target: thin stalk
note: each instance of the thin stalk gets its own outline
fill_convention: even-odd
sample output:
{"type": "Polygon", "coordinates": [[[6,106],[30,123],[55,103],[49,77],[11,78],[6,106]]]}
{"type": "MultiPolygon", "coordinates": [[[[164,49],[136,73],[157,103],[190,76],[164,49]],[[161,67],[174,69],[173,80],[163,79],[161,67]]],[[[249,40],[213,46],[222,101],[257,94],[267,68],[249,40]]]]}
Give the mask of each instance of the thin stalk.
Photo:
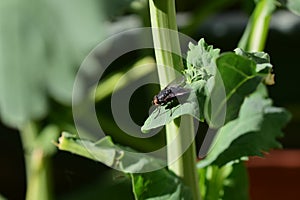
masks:
{"type": "Polygon", "coordinates": [[[30,122],[20,129],[20,133],[25,157],[26,175],[27,179],[27,183],[26,200],[37,200],[44,199],[46,200],[51,199],[51,194],[50,190],[51,190],[49,177],[50,167],[50,158],[44,155],[43,149],[34,147],[35,141],[38,135],[37,128],[34,123],[30,122]]]}
{"type": "Polygon", "coordinates": [[[25,162],[26,171],[27,181],[27,186],[29,182],[30,173],[31,173],[30,167],[31,159],[31,154],[33,146],[33,142],[37,136],[37,129],[36,124],[35,124],[31,122],[29,123],[28,123],[24,126],[20,128],[19,127],[20,133],[20,135],[23,147],[25,162]]]}
{"type": "Polygon", "coordinates": [[[224,165],[224,166],[220,168],[216,166],[211,166],[206,170],[207,174],[206,175],[210,181],[209,182],[207,186],[207,195],[205,198],[206,200],[210,200],[221,199],[223,195],[224,183],[224,182],[229,175],[232,171],[232,165],[224,165]]]}
{"type": "Polygon", "coordinates": [[[272,14],[276,7],[275,5],[276,1],[274,0],[260,0],[256,5],[255,9],[251,17],[244,33],[240,41],[238,46],[243,49],[247,51],[261,51],[264,49],[266,42],[269,27],[272,14]]]}
{"type": "MultiPolygon", "coordinates": [[[[175,4],[175,0],[149,0],[150,10],[150,14],[153,38],[154,46],[159,78],[161,87],[163,88],[170,82],[176,78],[176,71],[180,71],[184,68],[180,54],[180,46],[177,31],[175,4]]],[[[200,193],[198,185],[198,176],[196,168],[196,162],[195,143],[193,142],[194,134],[194,127],[192,117],[188,116],[182,116],[181,119],[180,128],[174,121],[166,125],[166,131],[167,145],[169,145],[173,142],[175,137],[180,139],[176,139],[177,143],[174,148],[167,148],[169,169],[182,178],[184,183],[191,188],[193,197],[195,200],[200,199],[200,193]],[[184,146],[190,141],[192,143],[186,151],[181,155],[184,150],[184,146]]]]}
{"type": "Polygon", "coordinates": [[[52,199],[51,195],[51,191],[50,174],[51,169],[50,168],[50,161],[51,163],[50,157],[44,155],[44,153],[42,149],[36,149],[32,152],[30,164],[30,168],[31,172],[29,177],[28,178],[28,182],[26,196],[26,200],[41,200],[39,199],[47,200],[52,199]]]}

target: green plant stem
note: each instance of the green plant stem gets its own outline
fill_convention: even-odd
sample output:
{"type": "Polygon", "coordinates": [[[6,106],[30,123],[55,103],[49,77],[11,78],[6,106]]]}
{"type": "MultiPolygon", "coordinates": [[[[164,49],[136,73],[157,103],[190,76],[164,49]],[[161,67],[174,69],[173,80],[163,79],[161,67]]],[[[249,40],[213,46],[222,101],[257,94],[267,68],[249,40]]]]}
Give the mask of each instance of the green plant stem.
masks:
{"type": "MultiPolygon", "coordinates": [[[[176,78],[176,73],[174,70],[180,71],[184,68],[180,54],[180,47],[177,30],[175,6],[174,0],[149,0],[150,10],[150,14],[153,38],[154,46],[159,78],[161,87],[163,88],[170,82],[176,78]]],[[[198,185],[198,176],[196,168],[196,162],[195,143],[193,142],[194,134],[194,127],[192,117],[188,116],[182,116],[181,119],[180,128],[174,121],[166,125],[166,133],[168,149],[168,164],[169,169],[182,178],[184,183],[191,188],[193,199],[200,199],[200,193],[198,185]],[[170,148],[170,145],[177,136],[175,147],[170,148]],[[184,152],[184,147],[191,143],[188,149],[184,152]]]]}
{"type": "Polygon", "coordinates": [[[224,166],[220,168],[216,166],[209,166],[207,170],[207,173],[209,174],[206,174],[209,180],[210,180],[207,186],[208,189],[206,198],[204,199],[208,200],[212,200],[219,199],[224,195],[222,194],[224,191],[224,182],[232,170],[232,165],[224,165],[224,166]]]}
{"type": "Polygon", "coordinates": [[[27,180],[27,184],[28,184],[31,171],[30,169],[31,155],[32,150],[33,146],[33,140],[34,142],[37,135],[37,128],[35,124],[31,122],[29,122],[24,126],[20,128],[19,127],[20,133],[20,135],[23,147],[25,162],[26,172],[27,180]]]}
{"type": "Polygon", "coordinates": [[[264,49],[266,42],[269,26],[272,14],[276,7],[275,4],[275,0],[260,0],[256,5],[255,9],[249,21],[245,31],[240,41],[238,46],[243,49],[247,51],[261,51],[264,49]]]}
{"type": "Polygon", "coordinates": [[[150,14],[152,31],[155,51],[155,55],[161,87],[164,88],[168,83],[176,78],[176,73],[173,69],[180,71],[183,69],[183,65],[182,60],[180,54],[180,48],[177,30],[176,18],[174,0],[158,1],[160,0],[149,0],[150,8],[150,14]]]}
{"type": "Polygon", "coordinates": [[[43,149],[34,146],[35,142],[38,135],[37,132],[37,128],[34,123],[30,122],[20,129],[20,133],[23,147],[25,156],[25,162],[27,182],[26,200],[38,200],[42,199],[46,200],[51,199],[51,186],[49,176],[50,178],[50,158],[44,155],[43,149]]]}

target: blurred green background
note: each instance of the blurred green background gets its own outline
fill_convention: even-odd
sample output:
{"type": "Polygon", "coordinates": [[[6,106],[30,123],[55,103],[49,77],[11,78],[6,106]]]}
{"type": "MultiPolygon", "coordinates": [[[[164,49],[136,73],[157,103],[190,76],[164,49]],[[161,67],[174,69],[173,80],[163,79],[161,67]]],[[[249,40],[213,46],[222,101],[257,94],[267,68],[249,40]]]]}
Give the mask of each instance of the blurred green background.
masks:
{"type": "MultiPolygon", "coordinates": [[[[48,124],[55,124],[60,131],[65,130],[74,131],[74,126],[72,121],[71,102],[72,88],[76,72],[86,55],[100,42],[111,35],[131,28],[149,26],[148,0],[103,1],[55,0],[50,1],[26,0],[1,0],[0,5],[0,114],[1,118],[0,131],[0,194],[9,199],[24,199],[26,188],[26,173],[24,161],[22,141],[19,131],[28,120],[38,122],[40,130],[48,124]]],[[[299,65],[297,60],[300,50],[300,18],[284,9],[278,9],[272,18],[269,35],[265,51],[269,53],[274,69],[276,84],[269,87],[270,95],[274,101],[275,105],[285,107],[292,113],[293,117],[285,130],[286,135],[281,140],[284,148],[300,149],[299,123],[300,119],[300,91],[298,87],[299,65]]],[[[188,0],[186,1],[177,1],[178,21],[180,32],[184,33],[196,40],[204,37],[207,43],[223,50],[234,50],[243,32],[254,5],[252,1],[224,0],[188,0]]],[[[124,194],[132,193],[129,179],[99,163],[64,152],[57,151],[51,158],[54,199],[95,199],[100,196],[104,198],[117,199],[124,194]]],[[[120,135],[121,131],[113,124],[110,110],[110,99],[108,95],[96,104],[97,111],[107,116],[103,120],[104,128],[113,135],[118,143],[125,143],[129,140],[137,149],[145,144],[139,140],[120,135]]],[[[130,110],[134,120],[141,124],[147,115],[147,111],[153,96],[158,87],[145,86],[135,93],[131,102],[135,105],[130,110]]],[[[143,52],[138,51],[127,54],[112,63],[105,75],[108,79],[112,74],[125,72],[137,61],[146,56],[153,56],[153,52],[149,50],[143,52]]],[[[146,144],[150,149],[163,144],[163,136],[159,135],[146,144]]]]}

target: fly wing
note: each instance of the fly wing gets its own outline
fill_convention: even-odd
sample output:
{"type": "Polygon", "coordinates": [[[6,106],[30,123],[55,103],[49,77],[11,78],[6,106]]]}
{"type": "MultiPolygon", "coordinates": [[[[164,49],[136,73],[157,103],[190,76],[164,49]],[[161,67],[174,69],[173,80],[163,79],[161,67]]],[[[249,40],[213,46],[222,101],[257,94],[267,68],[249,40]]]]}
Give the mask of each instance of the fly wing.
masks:
{"type": "Polygon", "coordinates": [[[177,97],[179,97],[190,93],[190,90],[186,88],[181,87],[181,86],[177,87],[172,87],[168,88],[171,89],[173,94],[177,97]]]}
{"type": "Polygon", "coordinates": [[[167,85],[164,89],[170,88],[183,87],[185,86],[186,82],[186,80],[184,76],[181,76],[175,79],[167,85]]]}
{"type": "Polygon", "coordinates": [[[186,84],[186,80],[184,76],[180,76],[168,84],[165,89],[171,89],[172,93],[173,94],[169,95],[172,98],[179,98],[184,96],[185,97],[189,95],[186,95],[190,93],[190,90],[184,87],[186,84]]]}

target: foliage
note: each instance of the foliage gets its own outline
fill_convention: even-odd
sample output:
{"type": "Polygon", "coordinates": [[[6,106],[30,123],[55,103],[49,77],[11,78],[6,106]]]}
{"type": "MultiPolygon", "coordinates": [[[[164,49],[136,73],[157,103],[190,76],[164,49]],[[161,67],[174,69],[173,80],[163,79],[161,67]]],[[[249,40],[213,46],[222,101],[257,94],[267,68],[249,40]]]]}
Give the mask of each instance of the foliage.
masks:
{"type": "Polygon", "coordinates": [[[114,144],[109,136],[104,137],[98,141],[94,142],[88,140],[80,139],[71,134],[64,132],[59,139],[59,143],[57,145],[60,150],[65,150],[97,161],[124,172],[131,173],[134,194],[136,199],[157,199],[155,198],[164,199],[192,199],[188,190],[189,190],[175,174],[163,168],[165,163],[159,160],[145,155],[142,156],[130,148],[114,144]],[[149,169],[150,172],[142,173],[134,173],[146,170],[149,169]],[[153,167],[159,169],[155,171],[152,171],[153,167]]]}
{"type": "MultiPolygon", "coordinates": [[[[103,23],[107,16],[103,14],[104,5],[109,2],[90,1],[86,2],[75,0],[41,2],[36,0],[31,1],[17,0],[2,0],[0,4],[0,101],[0,114],[1,122],[7,126],[18,129],[21,134],[22,143],[25,153],[25,157],[27,177],[27,199],[48,199],[52,197],[50,173],[50,157],[56,153],[57,148],[53,148],[52,141],[56,139],[61,129],[65,129],[66,125],[72,130],[76,129],[70,123],[70,107],[72,100],[73,84],[78,67],[90,49],[103,39],[107,31],[103,23]]],[[[109,9],[119,13],[117,5],[105,10],[109,13],[109,9]]]]}
{"type": "MultiPolygon", "coordinates": [[[[158,106],[145,122],[142,130],[146,132],[154,128],[167,124],[182,115],[188,114],[201,121],[205,120],[211,128],[217,129],[217,135],[210,147],[210,149],[206,157],[199,162],[197,166],[200,174],[200,189],[204,199],[232,198],[237,199],[241,198],[247,199],[246,185],[240,189],[241,193],[236,193],[234,197],[225,192],[232,190],[232,186],[240,182],[244,183],[247,181],[244,168],[241,163],[235,163],[244,160],[246,156],[262,155],[262,152],[267,151],[272,148],[277,148],[281,145],[275,140],[283,135],[280,131],[290,118],[289,113],[282,108],[277,108],[272,106],[272,102],[268,97],[265,87],[262,83],[273,83],[274,81],[266,81],[270,74],[272,67],[268,54],[261,52],[247,52],[239,48],[234,51],[236,53],[230,52],[219,54],[220,50],[207,45],[202,38],[197,45],[189,44],[190,49],[187,53],[187,65],[183,72],[185,82],[182,87],[189,91],[189,95],[183,102],[179,100],[179,104],[170,108],[169,104],[162,106],[158,106]],[[228,182],[229,176],[233,178],[228,182]],[[240,170],[232,170],[236,168],[240,170]],[[216,105],[217,107],[211,108],[216,105]]],[[[132,175],[134,192],[136,199],[147,199],[151,197],[158,197],[161,199],[179,198],[176,184],[171,189],[165,186],[162,194],[158,194],[162,177],[166,178],[163,182],[168,183],[168,177],[173,175],[166,171],[160,170],[149,174],[132,175]]],[[[138,159],[142,160],[145,158],[141,157],[138,159]]],[[[93,153],[97,153],[96,149],[93,153]]],[[[103,163],[108,163],[102,160],[103,163]]],[[[65,150],[72,150],[67,148],[65,150]]]]}
{"type": "Polygon", "coordinates": [[[280,130],[287,122],[289,119],[289,114],[282,108],[276,108],[271,105],[271,100],[265,96],[267,96],[264,86],[261,84],[257,91],[253,93],[248,97],[245,100],[241,107],[238,118],[235,119],[229,122],[221,128],[219,130],[214,142],[211,146],[211,150],[205,158],[198,163],[199,168],[207,166],[213,162],[219,166],[225,165],[227,163],[234,160],[243,158],[245,156],[253,156],[255,155],[262,156],[262,152],[267,151],[270,149],[280,147],[280,144],[276,140],[276,138],[284,136],[280,130]]]}
{"type": "Polygon", "coordinates": [[[181,115],[187,114],[191,115],[199,120],[203,120],[205,112],[207,114],[207,119],[212,127],[218,127],[225,120],[221,118],[226,109],[225,123],[236,118],[240,107],[245,97],[252,93],[263,79],[267,77],[272,66],[266,53],[248,53],[240,49],[236,49],[236,54],[232,53],[224,53],[219,56],[219,49],[214,49],[206,44],[202,38],[197,46],[190,44],[190,49],[187,54],[187,68],[182,72],[186,78],[186,84],[184,87],[190,90],[189,97],[182,103],[171,109],[167,106],[158,107],[149,117],[142,128],[145,132],[149,130],[166,124],[181,115]],[[205,100],[208,107],[208,101],[215,101],[214,104],[218,106],[214,109],[215,113],[210,114],[209,108],[204,106],[205,100]],[[225,90],[222,96],[222,90],[225,90]],[[216,75],[218,72],[219,76],[216,75]]]}
{"type": "MultiPolygon", "coordinates": [[[[190,95],[186,102],[175,107],[175,111],[170,116],[170,111],[160,113],[164,117],[174,119],[180,115],[180,110],[182,115],[187,113],[193,116],[196,109],[199,113],[204,113],[206,108],[202,106],[186,109],[186,103],[191,107],[197,103],[192,104],[191,98],[195,92],[202,100],[207,98],[213,96],[207,92],[215,93],[220,91],[220,86],[224,87],[225,95],[219,105],[214,116],[206,119],[212,128],[218,128],[217,135],[213,142],[210,146],[210,150],[205,158],[198,163],[198,168],[217,170],[212,176],[216,176],[214,182],[204,179],[209,182],[203,185],[220,184],[211,188],[206,191],[209,195],[204,199],[216,199],[220,196],[223,196],[223,186],[222,184],[225,180],[222,169],[231,165],[232,161],[238,160],[243,160],[245,157],[257,155],[262,156],[262,152],[267,151],[271,149],[280,147],[280,143],[275,140],[280,137],[284,134],[280,131],[290,119],[290,115],[285,109],[272,106],[272,102],[268,97],[265,86],[261,84],[268,76],[272,68],[268,54],[261,52],[246,52],[241,49],[236,49],[235,53],[224,53],[217,57],[213,63],[210,62],[210,66],[216,66],[215,70],[211,70],[209,74],[207,69],[203,74],[203,66],[208,66],[202,62],[193,62],[195,65],[187,65],[187,69],[182,74],[192,71],[198,79],[188,76],[186,85],[193,88],[190,95]],[[208,79],[213,79],[217,75],[216,70],[221,78],[215,78],[213,89],[201,89],[208,84],[196,85],[194,83],[200,81],[206,83],[208,79]],[[223,113],[217,112],[226,107],[226,116],[224,121],[225,125],[220,127],[221,120],[217,118],[223,113]],[[198,86],[203,93],[200,96],[195,86],[198,86]],[[189,109],[193,112],[188,113],[189,109]],[[181,105],[184,109],[180,109],[181,105]],[[203,109],[199,111],[199,107],[203,109]]],[[[194,60],[198,60],[205,59],[210,50],[202,51],[207,46],[202,39],[199,41],[198,54],[191,48],[194,60]]],[[[152,124],[155,128],[158,125],[153,117],[154,111],[145,123],[148,129],[152,124]]],[[[202,102],[198,98],[197,102],[202,102]]],[[[165,110],[170,109],[165,106],[165,110]]],[[[245,196],[245,194],[240,195],[245,196]]]]}
{"type": "Polygon", "coordinates": [[[157,169],[163,167],[165,163],[159,160],[145,155],[142,158],[137,152],[132,149],[128,147],[123,147],[119,145],[114,144],[109,136],[107,136],[95,142],[90,141],[85,139],[81,139],[65,131],[59,139],[59,143],[57,145],[60,150],[70,151],[70,152],[95,160],[115,169],[126,172],[131,173],[142,171],[147,171],[147,169],[152,169],[153,167],[157,169]]]}
{"type": "Polygon", "coordinates": [[[0,87],[0,112],[2,121],[10,126],[19,127],[30,120],[38,120],[47,115],[49,107],[48,100],[49,96],[61,103],[69,106],[71,102],[73,84],[76,73],[77,67],[88,51],[99,39],[104,33],[99,26],[105,17],[95,8],[95,1],[84,2],[80,1],[54,1],[43,3],[36,1],[30,3],[18,0],[11,2],[5,0],[0,3],[1,16],[0,19],[1,30],[0,39],[1,43],[0,48],[0,78],[1,82],[0,87]],[[76,18],[78,23],[73,23],[76,18]]]}
{"type": "MultiPolygon", "coordinates": [[[[272,102],[268,97],[265,86],[261,83],[267,77],[272,67],[269,61],[269,56],[265,53],[249,53],[237,48],[236,53],[224,53],[220,55],[216,53],[209,59],[205,59],[210,52],[217,52],[220,50],[214,50],[203,41],[205,40],[200,40],[197,47],[190,45],[194,60],[189,64],[184,72],[187,81],[185,87],[191,88],[189,96],[186,103],[182,103],[171,109],[166,106],[162,106],[152,113],[146,121],[144,127],[151,129],[166,124],[170,121],[184,114],[189,114],[200,120],[200,115],[195,115],[195,110],[204,113],[205,106],[198,107],[197,103],[210,98],[207,98],[213,96],[209,92],[214,92],[219,91],[219,84],[223,83],[225,90],[225,102],[222,98],[222,103],[227,105],[218,104],[221,107],[226,106],[226,117],[223,126],[219,126],[216,138],[211,145],[210,150],[205,158],[199,162],[197,166],[199,169],[204,168],[207,173],[212,170],[212,176],[216,176],[213,183],[212,178],[201,180],[208,183],[207,190],[204,194],[207,195],[206,199],[217,199],[214,195],[217,190],[219,195],[223,196],[225,186],[223,184],[228,176],[233,173],[232,168],[239,164],[234,164],[233,161],[240,161],[249,156],[257,155],[262,156],[262,152],[267,151],[272,148],[277,148],[281,145],[275,140],[282,135],[281,129],[286,124],[290,117],[289,113],[282,108],[272,107],[272,102]],[[208,80],[215,78],[216,74],[220,75],[221,79],[215,79],[212,89],[206,88],[208,80]],[[195,53],[195,49],[202,49],[198,51],[199,54],[195,53]],[[231,170],[227,171],[229,167],[231,170]]],[[[66,144],[65,140],[70,140],[72,137],[81,148],[88,147],[93,155],[98,155],[99,161],[109,166],[114,166],[113,163],[119,163],[122,167],[122,160],[126,158],[126,154],[120,152],[111,142],[104,142],[105,138],[92,144],[83,140],[75,139],[71,136],[64,134],[60,140],[59,147],[61,149],[70,151],[87,157],[91,154],[80,153],[76,148],[66,144]]],[[[133,175],[134,187],[135,194],[137,199],[145,199],[152,195],[156,196],[157,187],[153,188],[152,187],[156,181],[156,173],[160,174],[157,178],[161,178],[161,172],[167,176],[168,172],[159,171],[148,174],[133,175]],[[149,176],[154,183],[148,180],[149,176]],[[144,192],[150,190],[150,194],[144,192]]],[[[168,193],[169,189],[165,187],[167,194],[161,194],[160,198],[172,198],[172,195],[178,195],[178,189],[172,188],[173,194],[168,193]]],[[[144,163],[145,157],[138,157],[133,163],[144,163]]],[[[150,159],[147,163],[158,164],[157,160],[150,159]]],[[[215,126],[216,122],[211,122],[213,118],[208,118],[210,124],[215,126]]],[[[116,167],[124,171],[128,171],[128,168],[122,168],[116,167]]],[[[221,110],[218,106],[217,111],[221,110]]]]}
{"type": "MultiPolygon", "coordinates": [[[[19,129],[24,147],[28,181],[27,199],[47,199],[52,197],[49,182],[49,158],[57,151],[53,143],[62,128],[61,124],[68,124],[69,129],[76,131],[74,125],[69,122],[71,113],[70,108],[74,78],[80,62],[93,45],[101,40],[106,33],[106,27],[102,25],[105,19],[114,17],[126,7],[130,6],[140,12],[147,8],[144,0],[129,0],[121,2],[114,1],[109,4],[97,1],[54,1],[43,3],[37,1],[5,0],[0,3],[0,120],[8,126],[19,129]],[[60,109],[52,111],[53,103],[60,109]]],[[[217,134],[205,158],[201,159],[197,164],[200,188],[202,199],[248,199],[247,189],[248,183],[246,171],[243,161],[249,156],[263,156],[263,152],[282,147],[276,139],[283,136],[282,129],[290,119],[290,114],[284,109],[273,106],[272,100],[268,96],[266,85],[274,83],[269,55],[263,51],[265,44],[271,17],[279,3],[274,0],[256,0],[256,6],[235,52],[224,52],[209,45],[202,39],[196,44],[190,43],[185,67],[182,71],[185,81],[183,87],[190,92],[186,98],[182,99],[175,107],[158,106],[145,122],[142,131],[147,133],[152,129],[178,122],[177,118],[187,115],[208,124],[209,128],[216,130],[217,134]]],[[[129,147],[115,144],[109,136],[97,141],[92,141],[80,138],[75,135],[63,132],[57,145],[60,150],[68,151],[99,162],[129,174],[132,182],[132,193],[136,199],[192,199],[193,184],[166,168],[164,161],[148,156],[138,156],[139,152],[129,147]],[[154,169],[153,167],[160,170],[144,173],[134,173],[142,170],[154,169]]],[[[156,17],[160,18],[151,26],[169,26],[173,31],[177,29],[175,15],[165,16],[172,1],[163,1],[150,0],[162,10],[156,17]]],[[[228,0],[214,1],[209,6],[200,8],[208,11],[197,15],[194,19],[202,19],[221,7],[230,5],[228,0]]],[[[175,56],[162,53],[156,55],[157,62],[171,62],[165,64],[180,68],[183,62],[175,56]]],[[[113,78],[122,76],[121,72],[108,78],[105,83],[110,88],[106,91],[97,91],[97,101],[101,101],[111,93],[113,78]]],[[[280,1],[282,5],[299,16],[300,10],[299,0],[280,1]]],[[[180,48],[175,39],[166,34],[159,38],[173,48],[180,48]]],[[[182,171],[190,169],[190,163],[186,163],[182,171]]],[[[187,27],[186,31],[192,31],[194,27],[187,27]]],[[[151,15],[158,14],[152,10],[151,15]]],[[[166,72],[168,78],[173,77],[166,72]]],[[[162,82],[168,82],[167,78],[162,82]]]]}
{"type": "Polygon", "coordinates": [[[280,1],[284,7],[285,5],[286,7],[287,8],[292,12],[298,15],[300,15],[300,5],[299,1],[295,0],[284,0],[286,1],[280,0],[280,1]]]}

